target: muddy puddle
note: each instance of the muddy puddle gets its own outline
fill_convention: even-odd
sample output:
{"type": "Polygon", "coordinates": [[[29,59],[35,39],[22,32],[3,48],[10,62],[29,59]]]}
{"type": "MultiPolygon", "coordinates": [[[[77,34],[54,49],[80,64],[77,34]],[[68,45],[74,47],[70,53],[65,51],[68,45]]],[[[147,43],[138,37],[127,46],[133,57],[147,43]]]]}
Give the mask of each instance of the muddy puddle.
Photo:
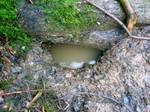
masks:
{"type": "Polygon", "coordinates": [[[54,62],[57,63],[58,63],[63,66],[70,68],[81,68],[85,63],[88,64],[95,64],[98,58],[99,56],[100,58],[101,52],[99,49],[89,46],[85,46],[69,44],[63,44],[59,43],[57,44],[53,44],[46,42],[42,43],[42,45],[43,48],[48,50],[51,54],[54,62]]]}

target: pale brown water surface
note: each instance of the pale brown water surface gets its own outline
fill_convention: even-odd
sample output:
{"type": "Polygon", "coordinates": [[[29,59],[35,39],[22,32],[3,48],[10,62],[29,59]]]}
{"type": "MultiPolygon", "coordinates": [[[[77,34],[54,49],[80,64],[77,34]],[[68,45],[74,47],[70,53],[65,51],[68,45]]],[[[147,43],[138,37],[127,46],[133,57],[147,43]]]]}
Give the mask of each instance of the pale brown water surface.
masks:
{"type": "Polygon", "coordinates": [[[51,52],[54,62],[59,63],[65,63],[71,66],[72,64],[72,66],[76,66],[83,65],[85,63],[91,64],[95,64],[96,62],[96,61],[100,55],[101,51],[98,49],[93,47],[87,46],[76,45],[70,44],[59,44],[61,43],[56,44],[52,44],[44,43],[44,45],[48,50],[49,51],[51,52]]]}

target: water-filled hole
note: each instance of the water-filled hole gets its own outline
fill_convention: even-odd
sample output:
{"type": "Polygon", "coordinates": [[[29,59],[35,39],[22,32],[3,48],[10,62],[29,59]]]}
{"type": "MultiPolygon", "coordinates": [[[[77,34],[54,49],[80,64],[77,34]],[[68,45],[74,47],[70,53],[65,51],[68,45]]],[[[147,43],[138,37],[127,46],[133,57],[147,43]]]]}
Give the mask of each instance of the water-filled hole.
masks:
{"type": "Polygon", "coordinates": [[[68,44],[56,43],[56,44],[49,42],[43,42],[42,45],[43,48],[48,50],[52,55],[53,60],[55,63],[59,63],[61,65],[65,67],[76,69],[77,68],[81,68],[85,63],[88,64],[95,64],[99,57],[101,56],[102,52],[101,50],[90,46],[80,45],[68,44]]]}

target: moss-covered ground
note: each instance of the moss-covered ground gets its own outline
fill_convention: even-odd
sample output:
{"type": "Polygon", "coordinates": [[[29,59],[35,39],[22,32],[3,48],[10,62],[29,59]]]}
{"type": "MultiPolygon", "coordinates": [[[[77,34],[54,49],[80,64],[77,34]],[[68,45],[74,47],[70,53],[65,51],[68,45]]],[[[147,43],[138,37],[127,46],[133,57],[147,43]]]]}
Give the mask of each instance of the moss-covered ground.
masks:
{"type": "Polygon", "coordinates": [[[88,28],[93,26],[96,25],[97,18],[97,14],[92,6],[86,3],[84,3],[79,0],[42,0],[38,0],[33,4],[36,6],[41,6],[43,7],[43,11],[46,17],[46,21],[50,27],[50,31],[53,32],[69,33],[74,35],[76,36],[82,32],[88,29],[88,28]]]}
{"type": "MultiPolygon", "coordinates": [[[[2,38],[8,41],[5,41],[11,46],[13,47],[16,52],[17,55],[22,55],[27,51],[29,50],[31,42],[31,38],[20,28],[16,21],[17,19],[17,15],[16,2],[15,4],[14,0],[1,0],[0,3],[0,36],[2,40],[2,38]]],[[[1,43],[1,39],[0,41],[1,43]]]]}

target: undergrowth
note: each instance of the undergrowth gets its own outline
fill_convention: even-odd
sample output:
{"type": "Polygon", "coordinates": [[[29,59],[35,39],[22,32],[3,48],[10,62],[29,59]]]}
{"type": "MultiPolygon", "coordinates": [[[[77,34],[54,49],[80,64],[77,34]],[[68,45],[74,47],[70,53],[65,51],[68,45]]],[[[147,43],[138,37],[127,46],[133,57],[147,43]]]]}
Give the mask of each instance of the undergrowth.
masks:
{"type": "Polygon", "coordinates": [[[50,23],[50,30],[53,32],[60,32],[67,33],[78,34],[90,27],[94,25],[95,25],[97,19],[97,15],[95,11],[94,13],[93,7],[89,5],[84,3],[80,3],[79,0],[40,0],[42,1],[38,1],[34,4],[39,5],[44,7],[44,12],[47,17],[46,21],[49,23],[50,23]]]}
{"type": "Polygon", "coordinates": [[[27,34],[17,25],[16,20],[17,16],[15,15],[17,15],[17,11],[15,3],[13,0],[1,0],[0,3],[0,37],[1,37],[7,40],[8,44],[13,47],[16,52],[16,54],[20,56],[21,55],[22,55],[27,51],[28,51],[30,47],[29,47],[31,43],[31,40],[27,34]]]}

